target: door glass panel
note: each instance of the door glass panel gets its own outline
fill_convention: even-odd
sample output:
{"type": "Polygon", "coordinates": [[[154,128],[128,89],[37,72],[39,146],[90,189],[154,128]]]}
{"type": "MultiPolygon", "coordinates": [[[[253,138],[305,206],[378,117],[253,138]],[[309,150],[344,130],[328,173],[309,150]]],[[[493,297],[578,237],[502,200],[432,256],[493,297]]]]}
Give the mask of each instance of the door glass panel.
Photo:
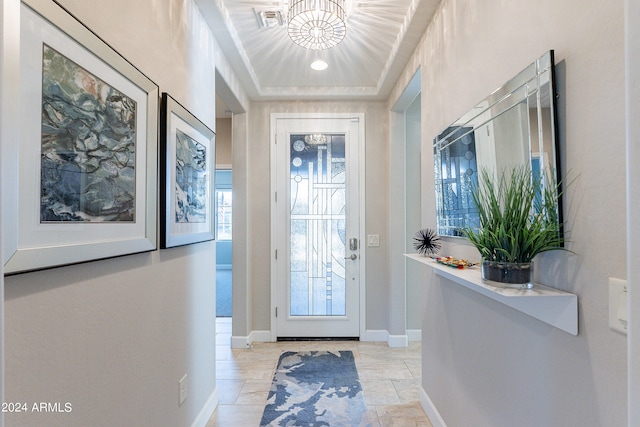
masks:
{"type": "Polygon", "coordinates": [[[290,315],[295,316],[344,316],[346,312],[345,286],[346,198],[345,134],[295,134],[290,136],[290,293],[290,315]]]}

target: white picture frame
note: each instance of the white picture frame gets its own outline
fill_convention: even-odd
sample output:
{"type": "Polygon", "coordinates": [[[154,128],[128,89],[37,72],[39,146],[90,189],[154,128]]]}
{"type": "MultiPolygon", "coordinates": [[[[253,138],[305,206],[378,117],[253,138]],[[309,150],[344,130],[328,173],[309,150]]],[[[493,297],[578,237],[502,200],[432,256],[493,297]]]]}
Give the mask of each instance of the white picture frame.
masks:
{"type": "Polygon", "coordinates": [[[20,110],[19,141],[2,141],[4,153],[11,157],[3,165],[12,165],[2,170],[2,181],[15,183],[2,196],[4,263],[5,274],[12,274],[149,251],[157,249],[158,86],[79,21],[54,2],[47,0],[23,0],[21,6],[20,70],[19,99],[15,106],[20,110]],[[54,100],[64,105],[66,116],[51,108],[52,78],[69,74],[54,72],[52,56],[90,79],[91,83],[80,82],[70,92],[64,83],[75,83],[74,79],[63,77],[59,92],[64,94],[54,100]],[[126,117],[129,128],[120,129],[114,134],[113,129],[124,127],[110,122],[111,130],[107,131],[98,122],[104,122],[104,116],[111,117],[114,111],[126,117]],[[53,130],[47,122],[48,115],[55,118],[57,127],[53,130]],[[65,180],[62,171],[73,170],[74,178],[65,180]],[[129,111],[116,105],[119,98],[125,106],[135,105],[129,111]],[[88,99],[99,107],[84,108],[88,99]],[[81,137],[74,131],[78,127],[83,127],[81,137]],[[119,144],[104,143],[109,138],[119,144]],[[94,114],[89,122],[84,116],[94,114]],[[89,169],[87,158],[94,165],[89,169]],[[76,92],[86,89],[87,94],[76,92]],[[100,104],[102,98],[109,100],[100,104]]]}

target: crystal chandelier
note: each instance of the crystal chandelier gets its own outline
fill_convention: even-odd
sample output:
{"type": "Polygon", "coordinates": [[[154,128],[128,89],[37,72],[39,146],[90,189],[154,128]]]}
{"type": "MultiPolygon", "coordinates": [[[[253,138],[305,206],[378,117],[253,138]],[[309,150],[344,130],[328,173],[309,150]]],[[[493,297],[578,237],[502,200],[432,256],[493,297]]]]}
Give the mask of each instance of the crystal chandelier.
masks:
{"type": "Polygon", "coordinates": [[[322,134],[309,134],[311,135],[306,135],[304,139],[307,144],[310,145],[323,145],[327,144],[328,140],[327,136],[322,134]]]}
{"type": "Polygon", "coordinates": [[[345,16],[345,0],[290,0],[289,4],[288,25],[288,32],[291,39],[297,44],[305,48],[317,50],[330,48],[335,46],[341,42],[344,38],[346,33],[345,16]]]}

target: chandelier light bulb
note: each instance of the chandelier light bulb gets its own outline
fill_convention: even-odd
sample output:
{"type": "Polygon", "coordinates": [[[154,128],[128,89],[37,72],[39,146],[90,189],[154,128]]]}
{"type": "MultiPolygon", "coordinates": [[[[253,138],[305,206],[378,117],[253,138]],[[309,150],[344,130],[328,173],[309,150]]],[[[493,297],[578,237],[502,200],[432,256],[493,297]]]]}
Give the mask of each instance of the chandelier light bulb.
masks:
{"type": "Polygon", "coordinates": [[[328,68],[328,64],[325,61],[321,60],[315,60],[311,65],[311,67],[313,70],[320,71],[326,70],[328,68]]]}

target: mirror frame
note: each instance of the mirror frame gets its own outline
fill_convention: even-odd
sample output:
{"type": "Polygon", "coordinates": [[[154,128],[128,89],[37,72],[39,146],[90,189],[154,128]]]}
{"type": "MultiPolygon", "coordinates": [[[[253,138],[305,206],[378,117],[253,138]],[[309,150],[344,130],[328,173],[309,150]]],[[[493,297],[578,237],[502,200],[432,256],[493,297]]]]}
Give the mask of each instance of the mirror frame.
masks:
{"type": "MultiPolygon", "coordinates": [[[[478,169],[483,167],[482,160],[493,156],[494,167],[488,169],[495,171],[496,175],[510,166],[516,166],[520,163],[499,164],[496,158],[499,151],[495,143],[496,135],[493,126],[498,118],[506,118],[508,113],[518,110],[529,112],[519,116],[522,122],[519,129],[512,128],[522,136],[521,164],[527,161],[533,173],[545,174],[561,196],[559,141],[558,137],[557,100],[554,51],[550,50],[484,99],[434,138],[434,160],[436,207],[436,231],[442,237],[464,237],[461,229],[467,226],[476,227],[480,224],[471,197],[471,188],[477,183],[478,169]],[[491,135],[493,146],[481,151],[488,144],[486,135],[491,135]],[[460,154],[464,151],[467,169],[463,171],[460,163],[465,161],[460,154]],[[458,163],[458,169],[451,170],[452,163],[458,163]],[[533,162],[539,163],[535,168],[533,162]],[[526,105],[527,110],[521,110],[526,105]]],[[[562,231],[562,198],[558,197],[557,214],[562,231]]]]}

